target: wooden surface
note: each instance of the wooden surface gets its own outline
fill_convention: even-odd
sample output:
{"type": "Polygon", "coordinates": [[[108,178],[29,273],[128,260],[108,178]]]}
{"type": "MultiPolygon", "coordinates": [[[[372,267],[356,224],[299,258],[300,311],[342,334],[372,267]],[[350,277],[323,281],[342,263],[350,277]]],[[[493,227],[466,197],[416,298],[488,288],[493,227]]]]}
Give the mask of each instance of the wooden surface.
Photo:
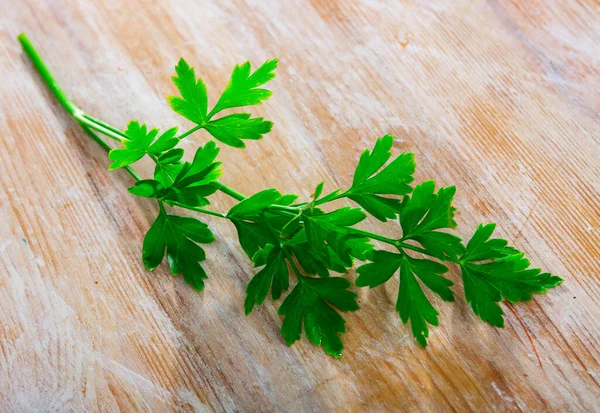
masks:
{"type": "MultiPolygon", "coordinates": [[[[523,1],[266,1],[129,0],[83,1],[0,0],[0,335],[0,411],[302,411],[415,410],[599,411],[600,261],[600,4],[595,0],[523,1]],[[397,280],[372,291],[358,290],[362,310],[348,316],[345,357],[336,361],[304,339],[290,348],[282,342],[277,306],[269,302],[246,318],[243,314],[244,287],[254,271],[238,244],[233,226],[217,218],[206,219],[220,239],[208,248],[207,270],[210,276],[205,292],[199,294],[168,273],[165,264],[152,273],[145,272],[140,257],[142,239],[157,212],[155,204],[128,195],[131,178],[122,171],[108,172],[106,154],[60,109],[14,39],[21,30],[27,32],[68,94],[87,112],[121,127],[134,118],[161,127],[190,125],[170,111],[164,98],[175,91],[170,79],[176,59],[183,55],[203,76],[213,97],[226,83],[233,64],[248,59],[256,64],[276,55],[281,59],[272,99],[253,112],[276,122],[273,131],[264,141],[250,143],[246,151],[224,148],[225,182],[248,194],[271,186],[307,197],[323,177],[327,189],[348,185],[360,152],[386,132],[396,135],[396,151],[414,151],[419,165],[417,179],[457,185],[458,231],[467,238],[480,222],[498,221],[500,234],[528,253],[535,264],[567,280],[550,294],[513,307],[523,325],[507,307],[506,329],[494,329],[477,320],[463,300],[461,277],[454,268],[449,275],[459,298],[457,304],[434,302],[441,311],[440,327],[433,328],[427,351],[419,348],[394,311],[397,280]],[[541,367],[527,333],[538,351],[541,367]]],[[[224,211],[233,204],[225,195],[217,195],[213,208],[224,211]]],[[[208,137],[200,132],[187,141],[184,148],[194,148],[208,137]]],[[[400,234],[397,223],[384,226],[389,235],[400,234]]],[[[364,228],[381,229],[382,224],[372,221],[364,228]]],[[[150,164],[138,167],[147,176],[150,164]]]]}

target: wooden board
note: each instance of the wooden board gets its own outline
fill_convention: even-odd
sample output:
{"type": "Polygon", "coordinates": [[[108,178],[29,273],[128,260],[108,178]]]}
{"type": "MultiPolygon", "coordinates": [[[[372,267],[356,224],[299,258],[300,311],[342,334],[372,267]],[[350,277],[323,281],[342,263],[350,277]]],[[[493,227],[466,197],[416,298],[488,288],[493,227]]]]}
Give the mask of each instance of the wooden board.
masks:
{"type": "MultiPolygon", "coordinates": [[[[0,410],[5,411],[303,411],[415,410],[584,411],[599,410],[600,264],[600,6],[596,0],[529,1],[262,1],[0,0],[0,215],[0,410]],[[70,119],[45,87],[15,39],[21,30],[28,33],[66,91],[84,110],[122,128],[129,119],[140,119],[158,127],[191,126],[169,110],[164,97],[175,91],[170,79],[175,61],[183,55],[205,79],[213,99],[226,83],[233,64],[248,59],[256,64],[276,55],[281,59],[272,99],[253,112],[276,122],[273,131],[264,141],[249,143],[247,150],[223,149],[224,182],[248,194],[271,186],[307,197],[322,178],[330,189],[348,184],[360,153],[384,133],[394,134],[396,151],[414,151],[419,164],[417,180],[434,178],[442,185],[456,184],[459,233],[467,238],[480,222],[498,221],[500,234],[527,253],[535,264],[567,280],[560,288],[513,308],[518,318],[506,307],[506,329],[494,329],[477,320],[464,301],[459,271],[450,271],[459,298],[455,305],[434,301],[441,312],[441,326],[433,329],[428,350],[420,349],[394,311],[397,281],[371,291],[358,290],[362,310],[348,316],[345,357],[337,361],[304,340],[288,348],[279,336],[280,319],[271,301],[247,317],[243,315],[244,286],[255,271],[239,247],[233,226],[216,218],[207,221],[220,239],[209,247],[206,267],[210,277],[205,292],[199,294],[169,274],[164,265],[152,273],[145,272],[140,257],[142,239],[157,211],[156,204],[132,197],[126,190],[133,182],[125,172],[108,172],[106,154],[70,119]]],[[[369,221],[365,228],[398,235],[398,224],[369,221]]],[[[225,212],[232,202],[222,194],[215,197],[214,208],[225,212]]],[[[201,132],[184,143],[190,150],[208,139],[201,132]]],[[[148,176],[150,164],[137,168],[148,176]]]]}

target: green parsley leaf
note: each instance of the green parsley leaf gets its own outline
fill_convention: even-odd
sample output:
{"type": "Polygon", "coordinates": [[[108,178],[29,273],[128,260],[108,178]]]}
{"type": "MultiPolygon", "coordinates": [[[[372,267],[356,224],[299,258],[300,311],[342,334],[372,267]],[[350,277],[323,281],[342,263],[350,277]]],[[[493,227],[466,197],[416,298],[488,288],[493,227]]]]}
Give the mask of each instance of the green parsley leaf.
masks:
{"type": "Polygon", "coordinates": [[[186,162],[182,164],[177,174],[170,185],[166,187],[162,195],[162,199],[168,203],[176,202],[187,206],[198,207],[208,205],[209,201],[206,197],[214,193],[218,188],[211,183],[218,179],[222,173],[220,166],[220,162],[214,162],[220,150],[213,141],[208,141],[204,147],[199,147],[191,163],[186,162]]]}
{"type": "Polygon", "coordinates": [[[179,139],[175,137],[178,130],[177,126],[169,129],[159,136],[148,148],[147,152],[154,155],[159,155],[173,148],[179,143],[179,139]]]}
{"type": "Polygon", "coordinates": [[[317,186],[313,194],[312,195],[313,200],[318,200],[323,191],[324,185],[324,180],[317,185],[317,186]]]}
{"type": "Polygon", "coordinates": [[[395,218],[400,206],[400,200],[379,196],[382,195],[405,195],[411,192],[412,188],[409,184],[413,181],[413,174],[415,170],[414,153],[402,153],[385,167],[383,166],[391,156],[391,150],[393,142],[393,136],[386,135],[378,139],[372,152],[367,149],[363,153],[355,171],[352,187],[346,192],[346,196],[357,203],[376,218],[384,222],[389,218],[395,218]]]}
{"type": "Polygon", "coordinates": [[[156,181],[160,182],[163,187],[167,187],[173,184],[174,181],[181,171],[183,167],[183,163],[178,161],[170,163],[167,159],[159,162],[157,161],[155,166],[154,177],[156,181]]]}
{"type": "Polygon", "coordinates": [[[182,273],[186,282],[199,291],[204,288],[204,280],[208,277],[199,262],[205,260],[205,252],[197,243],[211,243],[215,239],[207,225],[193,218],[173,215],[168,215],[162,208],[158,216],[144,238],[142,255],[144,264],[149,271],[154,270],[162,261],[166,251],[167,259],[171,273],[175,275],[182,273]]]}
{"type": "Polygon", "coordinates": [[[454,301],[453,292],[449,289],[454,283],[440,275],[448,271],[447,267],[439,263],[425,259],[415,259],[404,254],[400,254],[383,251],[375,251],[372,255],[372,262],[364,265],[356,269],[359,276],[356,281],[356,286],[367,286],[373,288],[386,282],[400,269],[400,282],[396,307],[404,324],[410,321],[412,333],[422,347],[426,347],[429,334],[427,323],[438,326],[438,312],[426,297],[417,278],[427,287],[446,301],[454,301]]]}
{"type": "Polygon", "coordinates": [[[267,225],[235,219],[231,219],[232,222],[236,228],[240,244],[247,256],[252,259],[253,256],[260,250],[266,247],[267,244],[278,244],[278,241],[269,229],[267,225]]]}
{"type": "Polygon", "coordinates": [[[457,227],[454,218],[455,207],[451,206],[456,189],[454,186],[439,189],[435,194],[435,181],[427,181],[415,187],[413,194],[404,198],[400,210],[399,218],[403,233],[400,241],[413,240],[421,244],[429,254],[441,260],[448,258],[454,259],[465,251],[461,238],[448,233],[435,231],[439,229],[453,229],[457,227]]]}
{"type": "Polygon", "coordinates": [[[218,119],[207,122],[204,127],[214,138],[230,146],[243,149],[245,145],[242,139],[255,140],[262,139],[262,135],[271,131],[273,123],[269,121],[264,121],[262,117],[256,118],[250,118],[251,115],[246,113],[228,115],[218,119]]]}
{"type": "Polygon", "coordinates": [[[388,281],[396,272],[400,267],[403,255],[382,250],[374,250],[370,260],[371,262],[358,267],[356,271],[359,275],[355,282],[356,286],[361,287],[367,287],[374,288],[388,281]]]}
{"type": "Polygon", "coordinates": [[[400,269],[400,285],[396,309],[399,313],[403,322],[406,323],[410,320],[412,333],[422,347],[426,347],[429,334],[427,323],[438,326],[438,312],[430,303],[416,279],[415,275],[431,290],[447,301],[454,301],[452,292],[449,287],[454,283],[439,275],[449,271],[445,266],[430,260],[418,260],[405,256],[402,261],[400,269]]]}
{"type": "Polygon", "coordinates": [[[196,79],[195,71],[182,57],[175,67],[177,75],[172,78],[182,97],[170,96],[167,99],[169,104],[174,111],[184,117],[198,124],[203,124],[207,117],[207,108],[208,102],[206,86],[204,82],[201,78],[196,79]]]}
{"type": "Polygon", "coordinates": [[[345,269],[340,268],[335,261],[332,264],[330,254],[324,254],[312,248],[307,238],[305,229],[303,227],[292,239],[285,242],[285,246],[291,250],[305,273],[312,275],[318,274],[320,277],[325,278],[329,277],[329,271],[330,269],[337,272],[345,272],[345,269]]]}
{"type": "Polygon", "coordinates": [[[176,203],[192,207],[201,207],[209,204],[208,196],[216,192],[217,187],[210,184],[220,176],[220,172],[217,162],[196,175],[190,172],[193,168],[189,163],[185,163],[173,183],[160,192],[160,199],[170,204],[176,203]]]}
{"type": "Polygon", "coordinates": [[[180,148],[175,148],[167,151],[161,154],[157,159],[157,163],[168,164],[174,164],[179,162],[183,156],[184,152],[184,150],[180,148]]]}
{"type": "Polygon", "coordinates": [[[467,253],[460,258],[466,301],[470,303],[473,310],[482,320],[496,327],[504,327],[503,311],[497,303],[505,299],[513,303],[520,301],[530,301],[533,293],[545,293],[549,289],[557,286],[564,281],[559,277],[543,272],[538,268],[530,268],[530,263],[521,252],[509,246],[507,240],[496,238],[490,238],[495,228],[495,224],[488,224],[479,226],[467,246],[467,253]]]}
{"type": "Polygon", "coordinates": [[[253,118],[247,113],[227,115],[218,119],[211,119],[215,114],[225,109],[242,106],[257,105],[272,95],[271,91],[259,87],[275,77],[274,71],[277,66],[277,59],[271,60],[266,62],[251,74],[250,62],[235,66],[228,85],[215,106],[210,113],[207,113],[207,96],[206,87],[202,79],[196,79],[194,69],[182,58],[176,67],[177,76],[173,77],[173,81],[181,93],[181,97],[170,96],[167,100],[175,112],[196,123],[202,128],[206,129],[216,139],[228,145],[239,148],[245,148],[244,139],[257,140],[270,131],[273,125],[271,121],[265,121],[261,117],[253,118]]]}
{"type": "Polygon", "coordinates": [[[131,121],[124,133],[128,139],[122,139],[121,141],[123,148],[112,149],[109,153],[109,159],[114,162],[109,166],[109,170],[117,169],[128,165],[137,161],[143,157],[146,153],[159,154],[172,148],[178,143],[178,139],[174,138],[178,128],[172,128],[166,131],[154,142],[159,132],[156,128],[148,131],[146,124],[140,125],[139,121],[131,121]]]}
{"type": "Polygon", "coordinates": [[[204,184],[215,180],[221,175],[220,163],[215,162],[217,156],[220,150],[216,145],[214,141],[209,141],[205,145],[198,148],[193,159],[192,163],[180,163],[181,157],[178,148],[167,151],[157,158],[154,176],[164,187],[172,186],[177,179],[183,180],[185,178],[186,182],[178,184],[181,186],[188,186],[204,184]]]}
{"type": "Polygon", "coordinates": [[[179,165],[180,154],[171,150],[164,153],[157,163],[155,175],[161,179],[138,181],[129,191],[133,194],[138,196],[155,198],[165,202],[170,205],[177,203],[185,206],[198,207],[204,206],[209,204],[207,197],[215,192],[217,187],[211,184],[221,175],[220,162],[214,162],[219,151],[214,142],[210,140],[205,146],[198,149],[192,163],[186,162],[179,165]],[[172,164],[169,162],[177,162],[172,164]]]}
{"type": "Polygon", "coordinates": [[[261,305],[267,296],[270,288],[272,299],[276,300],[280,298],[283,290],[287,290],[289,286],[289,276],[284,253],[281,248],[268,244],[265,248],[256,253],[253,259],[255,267],[264,266],[251,280],[248,284],[246,290],[247,296],[244,304],[246,316],[250,313],[255,305],[261,305]]]}
{"type": "Polygon", "coordinates": [[[159,181],[153,180],[141,180],[137,181],[133,187],[129,188],[129,192],[134,195],[142,197],[151,198],[158,198],[163,188],[159,181]]]}
{"type": "MultiPolygon", "coordinates": [[[[363,239],[366,237],[357,235],[351,232],[349,228],[365,219],[366,215],[360,209],[356,208],[345,207],[329,213],[323,213],[319,211],[314,211],[311,213],[304,211],[303,216],[307,240],[316,257],[320,257],[325,260],[325,265],[331,264],[332,251],[339,260],[347,267],[352,267],[352,247],[347,243],[351,240],[358,239],[363,239]]],[[[358,243],[363,245],[368,243],[368,238],[364,241],[358,243]]]]}
{"type": "Polygon", "coordinates": [[[320,279],[301,277],[292,292],[287,296],[279,309],[279,314],[285,317],[280,332],[289,346],[301,338],[303,324],[306,336],[313,344],[322,346],[326,352],[336,358],[340,358],[344,347],[339,335],[346,331],[345,321],[336,309],[343,312],[354,311],[358,310],[357,295],[348,289],[352,284],[343,277],[324,278],[320,279]]]}
{"type": "Polygon", "coordinates": [[[236,65],[233,70],[229,83],[209,116],[225,109],[244,106],[258,105],[271,96],[272,92],[258,87],[273,79],[275,75],[274,71],[278,63],[277,59],[267,61],[252,73],[250,62],[246,62],[240,65],[236,65]]]}
{"type": "Polygon", "coordinates": [[[328,246],[326,254],[314,250],[306,239],[305,231],[302,231],[290,241],[285,243],[291,250],[294,254],[303,270],[308,274],[312,275],[316,274],[323,278],[330,277],[330,271],[341,273],[345,273],[352,265],[352,258],[356,258],[360,260],[364,260],[368,253],[373,247],[366,238],[356,238],[357,243],[361,248],[353,248],[350,241],[343,247],[344,255],[339,256],[334,249],[328,246]]]}
{"type": "MultiPolygon", "coordinates": [[[[228,217],[236,227],[240,243],[247,255],[252,258],[257,251],[264,248],[267,244],[280,245],[279,234],[290,221],[289,217],[279,215],[270,213],[268,209],[274,206],[286,206],[292,203],[297,199],[297,195],[283,195],[274,189],[267,189],[253,195],[234,206],[228,213],[228,217]]],[[[291,226],[286,230],[293,230],[291,226]]]]}
{"type": "Polygon", "coordinates": [[[255,218],[257,214],[274,205],[281,205],[285,206],[291,204],[298,197],[295,195],[283,195],[276,190],[271,188],[259,192],[250,197],[243,200],[230,209],[227,215],[229,219],[251,219],[255,218]]]}
{"type": "Polygon", "coordinates": [[[353,233],[349,227],[365,218],[364,214],[360,209],[347,207],[326,214],[319,209],[305,210],[300,217],[295,217],[287,224],[298,229],[293,236],[284,243],[295,255],[300,265],[307,274],[317,274],[321,277],[329,277],[329,270],[342,273],[353,265],[353,257],[364,261],[371,251],[373,247],[368,238],[353,233]],[[304,227],[299,226],[301,217],[304,227]]]}

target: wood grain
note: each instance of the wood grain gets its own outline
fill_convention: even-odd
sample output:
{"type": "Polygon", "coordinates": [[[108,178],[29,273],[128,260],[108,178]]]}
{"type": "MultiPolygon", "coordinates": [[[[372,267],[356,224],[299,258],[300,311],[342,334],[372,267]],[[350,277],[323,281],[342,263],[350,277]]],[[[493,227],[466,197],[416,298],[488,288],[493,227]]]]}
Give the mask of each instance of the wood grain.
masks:
{"type": "MultiPolygon", "coordinates": [[[[0,0],[0,127],[0,411],[338,411],[380,410],[599,411],[600,261],[600,5],[596,0],[529,1],[309,1],[81,0],[0,0]],[[210,276],[205,293],[195,292],[163,267],[147,273],[140,261],[141,241],[157,211],[155,205],[128,195],[131,178],[123,172],[108,172],[106,154],[71,121],[48,91],[14,39],[21,30],[28,33],[69,95],[86,111],[122,128],[129,119],[140,119],[159,127],[189,126],[169,110],[164,97],[175,91],[170,81],[174,63],[183,55],[203,75],[213,99],[226,82],[233,64],[248,59],[256,64],[276,55],[281,61],[271,100],[253,112],[276,122],[267,139],[249,144],[247,150],[224,149],[225,182],[249,194],[270,186],[307,197],[322,178],[330,189],[348,185],[360,152],[385,133],[395,134],[397,151],[415,151],[419,166],[417,180],[435,178],[441,185],[456,184],[459,231],[466,238],[480,222],[498,221],[500,234],[528,253],[533,263],[566,279],[560,288],[514,308],[522,322],[507,310],[506,329],[494,329],[478,321],[461,297],[455,305],[434,301],[441,311],[441,326],[433,329],[428,350],[420,349],[394,311],[397,282],[371,291],[358,290],[362,310],[348,316],[345,357],[336,361],[304,340],[289,348],[281,341],[276,305],[269,302],[246,318],[243,314],[244,287],[254,271],[239,246],[232,226],[215,218],[206,220],[220,239],[209,247],[206,268],[210,276]],[[541,367],[523,326],[527,329],[541,359],[541,367]]],[[[398,234],[398,225],[369,222],[366,227],[398,234]]],[[[224,211],[233,204],[219,194],[213,208],[224,211]]],[[[189,139],[184,147],[194,148],[207,138],[201,133],[189,139]]],[[[461,291],[460,274],[454,269],[449,275],[461,291]]],[[[147,175],[151,165],[138,168],[147,175]]]]}

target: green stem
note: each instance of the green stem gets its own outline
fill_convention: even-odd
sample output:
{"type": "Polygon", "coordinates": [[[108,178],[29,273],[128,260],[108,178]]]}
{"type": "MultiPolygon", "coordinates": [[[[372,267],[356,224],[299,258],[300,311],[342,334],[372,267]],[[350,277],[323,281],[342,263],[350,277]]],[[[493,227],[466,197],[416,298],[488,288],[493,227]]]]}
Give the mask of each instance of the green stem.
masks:
{"type": "MultiPolygon", "coordinates": [[[[107,152],[111,152],[111,147],[102,139],[91,130],[95,130],[113,139],[120,141],[128,138],[122,131],[100,120],[88,115],[76,106],[64,92],[29,39],[26,34],[22,33],[17,37],[20,43],[54,96],[55,96],[61,105],[80,125],[86,134],[96,141],[107,152]]],[[[233,189],[221,183],[217,182],[216,184],[221,191],[238,200],[244,200],[246,197],[233,189]]],[[[198,212],[223,218],[227,218],[227,216],[219,212],[193,207],[186,206],[175,202],[177,206],[198,212]]],[[[124,169],[137,181],[142,179],[131,167],[127,166],[124,169]]],[[[198,125],[178,137],[181,139],[189,135],[202,127],[202,125],[198,125]]],[[[164,210],[163,202],[159,202],[160,210],[164,210]]],[[[149,154],[155,162],[159,162],[154,155],[149,154]]]]}
{"type": "Polygon", "coordinates": [[[366,237],[380,241],[391,245],[398,246],[398,241],[390,238],[369,232],[353,228],[350,228],[352,232],[358,235],[362,235],[366,237]]]}
{"type": "Polygon", "coordinates": [[[299,281],[302,281],[304,277],[299,270],[293,260],[292,254],[289,252],[288,248],[284,247],[283,250],[286,257],[291,266],[299,281]]]}
{"type": "Polygon", "coordinates": [[[173,205],[176,206],[186,209],[201,213],[218,217],[228,219],[228,218],[225,214],[215,211],[205,209],[197,207],[193,207],[184,205],[177,202],[173,202],[173,205]]]}
{"type": "MultiPolygon", "coordinates": [[[[421,253],[425,255],[431,256],[437,258],[425,249],[407,243],[399,240],[396,240],[383,236],[366,231],[361,230],[353,228],[350,228],[352,232],[358,235],[362,235],[371,239],[377,240],[394,246],[398,248],[399,250],[406,249],[421,253]]],[[[459,260],[454,259],[446,257],[445,261],[456,263],[460,263],[459,260]]]]}
{"type": "Polygon", "coordinates": [[[62,89],[29,39],[26,34],[22,33],[17,37],[24,50],[31,60],[50,90],[65,110],[81,124],[97,131],[113,139],[121,141],[126,136],[121,132],[114,128],[87,115],[72,102],[62,89]]]}
{"type": "Polygon", "coordinates": [[[343,192],[339,193],[335,193],[339,190],[336,190],[325,196],[315,201],[314,204],[316,206],[324,204],[342,198],[346,197],[348,193],[348,191],[343,192]]]}
{"type": "Polygon", "coordinates": [[[214,185],[222,192],[237,200],[241,201],[247,198],[246,197],[246,196],[236,191],[232,188],[222,183],[217,181],[212,183],[214,185]]]}
{"type": "Polygon", "coordinates": [[[198,125],[185,132],[177,137],[180,141],[181,140],[193,133],[202,128],[203,128],[204,125],[198,125]]]}
{"type": "Polygon", "coordinates": [[[125,137],[120,134],[116,133],[109,129],[108,129],[101,125],[87,118],[85,112],[80,112],[79,114],[73,115],[80,125],[84,125],[99,132],[108,137],[118,141],[122,143],[123,139],[129,139],[125,137]]]}
{"type": "MultiPolygon", "coordinates": [[[[81,125],[81,126],[85,133],[86,133],[100,145],[105,151],[110,152],[111,149],[112,148],[90,129],[85,125],[81,125]]],[[[141,180],[141,177],[130,167],[125,165],[124,169],[137,181],[141,180]]]]}
{"type": "Polygon", "coordinates": [[[297,207],[288,206],[280,205],[272,205],[267,209],[274,211],[283,211],[292,213],[295,215],[297,215],[299,211],[303,210],[302,209],[297,207]]]}
{"type": "MultiPolygon", "coordinates": [[[[402,248],[407,249],[427,255],[435,258],[439,258],[433,255],[425,249],[416,246],[400,241],[398,241],[398,245],[397,243],[398,248],[402,248]]],[[[447,257],[442,261],[446,261],[458,264],[461,262],[457,259],[453,259],[449,257],[447,257]]]]}
{"type": "Polygon", "coordinates": [[[146,152],[146,153],[155,163],[156,164],[158,165],[159,164],[158,159],[155,155],[149,152],[146,152]]]}
{"type": "Polygon", "coordinates": [[[283,247],[283,246],[280,234],[277,233],[273,227],[268,219],[267,220],[263,212],[261,212],[260,215],[264,220],[269,230],[275,239],[277,239],[279,243],[279,247],[283,247]]]}
{"type": "Polygon", "coordinates": [[[397,245],[398,245],[398,247],[407,249],[424,254],[429,255],[430,255],[427,250],[424,249],[401,241],[399,241],[397,245]]]}
{"type": "Polygon", "coordinates": [[[83,117],[92,122],[108,130],[121,137],[121,139],[125,139],[129,140],[129,139],[125,133],[118,129],[108,124],[85,113],[84,112],[83,117]]]}
{"type": "Polygon", "coordinates": [[[268,207],[267,210],[281,216],[294,217],[298,217],[300,209],[299,209],[294,212],[287,211],[285,210],[273,209],[272,207],[268,207]]]}
{"type": "Polygon", "coordinates": [[[74,116],[81,111],[67,96],[60,87],[51,73],[45,64],[43,60],[28,38],[23,32],[17,37],[23,48],[32,61],[47,85],[59,102],[68,113],[74,116]]]}
{"type": "MultiPolygon", "coordinates": [[[[86,134],[87,134],[99,144],[101,148],[103,148],[106,152],[110,152],[112,148],[90,129],[87,126],[83,125],[81,126],[83,130],[86,134]]],[[[139,180],[139,178],[135,180],[139,180]]]]}

